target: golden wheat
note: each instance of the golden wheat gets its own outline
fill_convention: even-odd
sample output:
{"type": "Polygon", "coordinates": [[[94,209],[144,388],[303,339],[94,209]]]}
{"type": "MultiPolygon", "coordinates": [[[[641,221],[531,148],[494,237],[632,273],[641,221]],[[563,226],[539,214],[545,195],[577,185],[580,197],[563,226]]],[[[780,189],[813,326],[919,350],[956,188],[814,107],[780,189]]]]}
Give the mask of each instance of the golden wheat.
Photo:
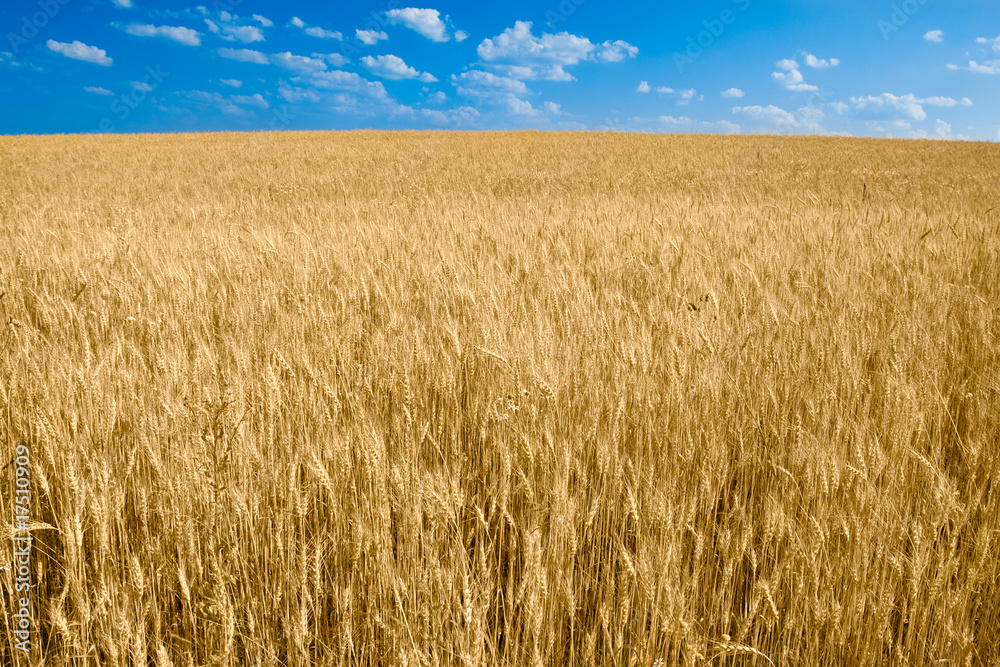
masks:
{"type": "MultiPolygon", "coordinates": [[[[1000,659],[1000,146],[984,144],[822,138],[357,132],[0,138],[0,466],[30,446],[32,491],[32,664],[281,665],[996,664],[1000,659]]],[[[1,570],[0,663],[26,662],[15,647],[13,571],[1,570]]],[[[13,535],[13,466],[0,473],[2,535],[13,535]]],[[[0,563],[12,563],[12,541],[3,538],[0,563]]]]}

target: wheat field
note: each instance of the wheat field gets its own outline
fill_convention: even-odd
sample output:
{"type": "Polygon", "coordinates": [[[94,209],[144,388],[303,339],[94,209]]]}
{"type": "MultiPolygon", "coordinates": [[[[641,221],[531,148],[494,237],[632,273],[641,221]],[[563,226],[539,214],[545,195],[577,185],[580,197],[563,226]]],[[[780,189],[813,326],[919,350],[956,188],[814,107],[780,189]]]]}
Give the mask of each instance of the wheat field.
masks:
{"type": "Polygon", "coordinates": [[[0,138],[0,498],[1,664],[66,665],[991,665],[1000,661],[1000,147],[994,144],[804,137],[509,133],[336,132],[0,138]],[[13,460],[30,449],[31,653],[15,647],[13,460]]]}

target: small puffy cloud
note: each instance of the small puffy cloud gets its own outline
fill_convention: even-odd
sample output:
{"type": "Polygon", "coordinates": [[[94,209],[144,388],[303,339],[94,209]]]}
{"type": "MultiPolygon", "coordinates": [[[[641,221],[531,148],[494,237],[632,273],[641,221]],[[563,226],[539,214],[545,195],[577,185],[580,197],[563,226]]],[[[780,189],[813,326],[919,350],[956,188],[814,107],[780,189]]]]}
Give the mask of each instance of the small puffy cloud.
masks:
{"type": "Polygon", "coordinates": [[[597,47],[594,54],[594,59],[599,62],[613,63],[614,62],[620,62],[628,58],[635,58],[638,54],[638,48],[622,40],[617,40],[613,41],[606,41],[597,47]]]}
{"type": "Polygon", "coordinates": [[[66,57],[103,66],[109,66],[113,64],[113,59],[107,56],[106,51],[94,46],[89,46],[77,40],[70,43],[64,43],[55,41],[50,39],[45,43],[49,49],[66,57]]]}
{"type": "Polygon", "coordinates": [[[125,8],[132,8],[133,4],[132,0],[112,0],[112,5],[113,3],[116,7],[125,8]]]}
{"type": "Polygon", "coordinates": [[[290,71],[302,74],[307,74],[319,72],[326,69],[326,64],[323,59],[294,55],[289,52],[271,54],[270,62],[290,71]]]}
{"type": "Polygon", "coordinates": [[[198,46],[201,44],[200,33],[192,29],[179,26],[155,26],[151,24],[143,24],[133,23],[125,27],[125,32],[133,36],[146,37],[159,37],[171,40],[189,46],[198,46]]]}
{"type": "Polygon", "coordinates": [[[220,26],[210,19],[204,19],[210,31],[229,41],[239,41],[245,43],[264,41],[264,35],[260,28],[253,26],[248,26],[231,23],[224,23],[220,26]]]}
{"type": "Polygon", "coordinates": [[[427,73],[421,73],[415,68],[408,66],[399,56],[391,55],[366,56],[361,59],[361,64],[378,77],[390,80],[419,79],[424,82],[429,83],[437,82],[436,78],[427,73]]]}
{"type": "Polygon", "coordinates": [[[918,121],[926,119],[927,115],[924,109],[924,105],[939,107],[973,106],[973,102],[968,98],[957,100],[953,98],[934,96],[926,98],[919,98],[912,93],[900,96],[889,93],[877,96],[852,97],[851,101],[857,109],[864,110],[870,109],[876,111],[892,110],[900,112],[909,117],[918,121]]]}
{"type": "Polygon", "coordinates": [[[334,67],[341,67],[345,65],[350,61],[342,54],[338,53],[329,53],[325,54],[321,53],[313,53],[312,57],[327,61],[326,63],[334,67]]]}
{"type": "Polygon", "coordinates": [[[259,64],[268,64],[269,60],[267,55],[259,51],[247,49],[218,48],[219,55],[226,58],[242,62],[249,62],[259,64]]]}
{"type": "Polygon", "coordinates": [[[435,124],[442,126],[467,126],[474,122],[480,115],[479,111],[472,107],[464,106],[455,109],[444,110],[424,109],[419,110],[421,117],[435,124]]]}
{"type": "Polygon", "coordinates": [[[651,87],[647,81],[643,80],[639,84],[636,89],[637,92],[642,93],[648,93],[651,91],[651,87]]]}
{"type": "Polygon", "coordinates": [[[234,79],[220,79],[219,81],[224,85],[235,88],[239,88],[242,87],[243,83],[242,81],[234,79]]]}
{"type": "Polygon", "coordinates": [[[303,29],[305,34],[312,37],[323,39],[330,39],[339,41],[343,41],[343,35],[340,31],[330,30],[317,26],[310,26],[298,17],[294,15],[288,25],[303,29]]]}
{"type": "Polygon", "coordinates": [[[261,94],[257,93],[249,96],[241,95],[234,95],[230,96],[230,99],[233,103],[263,109],[269,108],[269,103],[263,98],[261,94]]]}
{"type": "Polygon", "coordinates": [[[772,72],[772,77],[776,82],[787,90],[798,92],[814,92],[819,90],[817,86],[805,83],[803,76],[798,68],[799,66],[795,60],[787,59],[776,62],[776,66],[780,71],[772,72]]]}
{"type": "Polygon", "coordinates": [[[133,81],[129,83],[133,89],[143,92],[150,92],[154,89],[150,84],[140,81],[133,81]]]}
{"type": "Polygon", "coordinates": [[[994,52],[1000,53],[1000,36],[994,38],[977,38],[975,43],[987,45],[991,47],[994,52]]]}
{"type": "MultiPolygon", "coordinates": [[[[448,17],[442,19],[439,11],[435,9],[407,7],[402,9],[392,9],[386,12],[386,16],[393,25],[402,24],[428,39],[435,42],[447,42],[450,38],[449,32],[448,17]]],[[[469,36],[465,31],[455,31],[455,41],[462,41],[469,36]]]]}
{"type": "Polygon", "coordinates": [[[375,45],[379,40],[388,40],[388,35],[383,31],[356,29],[356,35],[357,39],[364,44],[369,45],[375,45]]]}
{"type": "Polygon", "coordinates": [[[115,94],[109,90],[102,87],[89,86],[85,86],[84,89],[87,93],[105,96],[112,96],[115,94]]]}
{"type": "Polygon", "coordinates": [[[953,133],[951,125],[942,120],[938,119],[935,123],[934,135],[939,139],[950,140],[965,140],[969,139],[965,135],[953,133]]]}
{"type": "Polygon", "coordinates": [[[594,44],[587,38],[564,32],[554,34],[544,33],[540,36],[533,35],[531,22],[517,21],[513,27],[492,38],[484,39],[476,49],[481,60],[494,71],[512,78],[524,80],[536,80],[570,81],[574,79],[563,68],[583,61],[616,62],[638,55],[637,48],[621,40],[594,44]]]}
{"type": "Polygon", "coordinates": [[[824,69],[839,66],[840,60],[836,58],[831,58],[828,60],[824,59],[820,59],[813,55],[806,52],[805,57],[805,64],[809,67],[819,69],[824,69]]]}
{"type": "Polygon", "coordinates": [[[264,27],[271,27],[275,24],[271,20],[261,15],[257,14],[253,14],[252,18],[260,23],[264,27]]]}
{"type": "Polygon", "coordinates": [[[696,89],[690,89],[676,90],[670,87],[659,86],[654,89],[657,93],[669,95],[677,97],[677,104],[681,106],[687,106],[692,100],[696,99],[701,102],[704,98],[704,96],[698,96],[696,89]]]}
{"type": "Polygon", "coordinates": [[[542,107],[545,112],[553,115],[557,115],[563,113],[559,104],[549,101],[543,103],[542,107]]]}
{"type": "MultiPolygon", "coordinates": [[[[316,89],[331,91],[340,91],[360,94],[373,99],[384,102],[389,102],[390,98],[381,82],[372,82],[355,73],[341,70],[334,70],[315,73],[309,76],[307,80],[316,89]]],[[[351,101],[346,97],[342,99],[343,104],[349,105],[351,101]]]]}
{"type": "Polygon", "coordinates": [[[943,42],[943,31],[938,29],[939,30],[932,30],[925,33],[924,38],[925,40],[930,42],[939,43],[943,42]]]}
{"type": "Polygon", "coordinates": [[[294,104],[305,101],[314,103],[319,101],[320,97],[316,92],[306,89],[283,86],[278,88],[278,93],[286,102],[294,104]]]}
{"type": "Polygon", "coordinates": [[[311,26],[304,30],[305,34],[314,37],[324,39],[342,40],[343,36],[341,32],[328,30],[317,26],[311,26]]]}
{"type": "Polygon", "coordinates": [[[735,88],[730,88],[720,93],[722,97],[727,98],[743,98],[745,94],[741,89],[735,88]]]}
{"type": "Polygon", "coordinates": [[[526,96],[529,90],[523,81],[496,75],[492,73],[478,70],[464,72],[459,75],[452,75],[452,82],[460,95],[471,97],[490,98],[512,96],[526,96]]]}
{"type": "Polygon", "coordinates": [[[970,61],[968,68],[972,72],[984,74],[1000,74],[1000,60],[994,60],[990,61],[987,61],[981,64],[975,61],[970,61]]]}
{"type": "Polygon", "coordinates": [[[765,107],[754,105],[753,106],[733,107],[732,112],[757,122],[769,129],[822,133],[824,131],[819,122],[825,116],[821,109],[809,107],[800,108],[796,114],[772,105],[765,107]]]}
{"type": "Polygon", "coordinates": [[[192,91],[181,91],[177,94],[193,102],[198,106],[210,106],[214,107],[224,114],[231,115],[247,115],[248,111],[243,107],[251,107],[261,109],[269,108],[267,101],[259,94],[249,96],[235,95],[227,97],[219,93],[213,93],[202,91],[194,90],[192,91]]]}

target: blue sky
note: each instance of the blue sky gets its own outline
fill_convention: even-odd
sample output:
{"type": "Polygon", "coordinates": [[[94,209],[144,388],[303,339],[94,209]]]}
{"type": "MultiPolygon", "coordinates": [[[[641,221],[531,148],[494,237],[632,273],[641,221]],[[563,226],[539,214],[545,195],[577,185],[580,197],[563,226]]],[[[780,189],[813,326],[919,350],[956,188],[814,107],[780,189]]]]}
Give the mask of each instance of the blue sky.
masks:
{"type": "Polygon", "coordinates": [[[0,134],[293,129],[605,129],[659,132],[769,133],[948,138],[1000,140],[1000,3],[990,0],[823,1],[723,0],[618,4],[607,0],[564,0],[461,3],[444,0],[389,0],[343,3],[308,0],[213,0],[204,4],[147,0],[5,0],[0,10],[0,134]]]}

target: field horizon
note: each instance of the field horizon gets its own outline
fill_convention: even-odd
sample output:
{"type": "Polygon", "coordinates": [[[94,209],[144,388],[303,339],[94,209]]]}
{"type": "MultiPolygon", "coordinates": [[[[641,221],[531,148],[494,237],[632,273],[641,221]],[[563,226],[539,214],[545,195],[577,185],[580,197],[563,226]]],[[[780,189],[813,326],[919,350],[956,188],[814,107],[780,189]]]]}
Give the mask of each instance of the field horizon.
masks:
{"type": "Polygon", "coordinates": [[[989,665],[1000,661],[1000,147],[990,142],[759,135],[663,135],[605,132],[352,131],[0,136],[0,566],[0,664],[155,665],[989,665]],[[18,585],[18,537],[32,537],[27,594],[18,585]],[[28,653],[17,647],[21,608],[31,631],[28,653]]]}

